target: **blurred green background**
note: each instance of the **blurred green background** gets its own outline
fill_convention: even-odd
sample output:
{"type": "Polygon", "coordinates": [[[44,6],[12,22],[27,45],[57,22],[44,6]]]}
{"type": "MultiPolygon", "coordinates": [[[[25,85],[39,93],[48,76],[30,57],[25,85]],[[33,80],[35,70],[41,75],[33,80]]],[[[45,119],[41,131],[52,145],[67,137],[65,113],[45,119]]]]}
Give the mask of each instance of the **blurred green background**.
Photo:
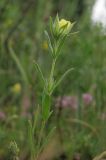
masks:
{"type": "Polygon", "coordinates": [[[54,137],[54,142],[50,143],[55,143],[58,133],[59,135],[58,141],[60,145],[56,148],[60,148],[57,154],[51,146],[51,151],[47,150],[42,154],[52,155],[52,158],[44,158],[49,160],[56,159],[66,159],[79,160],[78,157],[82,160],[89,160],[96,155],[106,150],[106,128],[105,124],[106,120],[106,35],[101,30],[101,26],[93,26],[91,20],[91,14],[94,1],[90,0],[30,0],[0,0],[0,160],[8,160],[8,147],[11,140],[15,140],[20,148],[20,160],[28,159],[27,120],[27,119],[31,117],[35,110],[41,98],[42,88],[42,84],[34,66],[34,60],[39,63],[46,78],[50,70],[51,59],[47,42],[44,32],[45,29],[49,30],[49,17],[51,16],[54,18],[58,12],[60,19],[64,18],[76,23],[72,31],[74,32],[78,31],[78,33],[70,36],[64,46],[62,52],[63,52],[57,64],[56,77],[60,76],[64,71],[70,67],[74,68],[74,69],[59,86],[55,91],[53,98],[53,105],[54,115],[50,121],[52,125],[57,125],[57,133],[54,137]],[[62,97],[67,96],[77,96],[78,100],[78,107],[77,111],[74,111],[69,108],[63,108],[61,115],[57,120],[59,110],[55,107],[55,99],[60,96],[62,97]],[[85,93],[90,94],[93,98],[92,102],[87,107],[83,102],[82,97],[85,93]],[[74,119],[80,120],[78,122],[74,119]]]}

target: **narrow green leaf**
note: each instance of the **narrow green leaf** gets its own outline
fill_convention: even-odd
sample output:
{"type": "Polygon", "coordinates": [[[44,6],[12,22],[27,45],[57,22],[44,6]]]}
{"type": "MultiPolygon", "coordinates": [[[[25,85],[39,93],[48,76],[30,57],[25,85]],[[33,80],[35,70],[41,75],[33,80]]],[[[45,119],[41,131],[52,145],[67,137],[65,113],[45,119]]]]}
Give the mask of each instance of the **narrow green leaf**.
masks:
{"type": "Polygon", "coordinates": [[[45,139],[43,144],[40,149],[39,152],[40,153],[47,144],[53,135],[54,131],[55,131],[56,127],[52,128],[51,130],[45,139]]]}
{"type": "Polygon", "coordinates": [[[39,73],[44,84],[45,84],[45,79],[41,70],[40,66],[34,61],[35,67],[39,73]]]}
{"type": "Polygon", "coordinates": [[[34,117],[34,121],[32,131],[34,136],[34,134],[35,130],[37,126],[37,123],[39,118],[39,114],[40,108],[38,104],[38,108],[36,110],[34,117]]]}
{"type": "Polygon", "coordinates": [[[59,17],[57,12],[57,14],[54,22],[57,27],[59,24],[59,17]]]}
{"type": "Polygon", "coordinates": [[[34,159],[35,153],[35,148],[34,139],[32,131],[32,128],[33,130],[31,120],[29,120],[28,123],[28,130],[29,140],[30,150],[31,154],[31,158],[34,159]]]}
{"type": "Polygon", "coordinates": [[[55,84],[54,87],[55,89],[62,81],[73,69],[74,68],[71,68],[67,70],[55,84]]]}
{"type": "Polygon", "coordinates": [[[49,35],[47,31],[45,30],[44,32],[47,38],[49,47],[51,51],[52,57],[53,55],[53,49],[49,35]]]}
{"type": "Polygon", "coordinates": [[[60,40],[58,46],[57,53],[59,54],[57,54],[59,57],[60,53],[60,52],[64,44],[65,40],[67,36],[68,35],[64,35],[60,40]]]}
{"type": "Polygon", "coordinates": [[[57,36],[59,32],[59,17],[57,13],[54,23],[54,30],[56,34],[57,36]]]}
{"type": "Polygon", "coordinates": [[[75,32],[69,33],[69,35],[74,35],[79,33],[79,31],[75,32]]]}
{"type": "Polygon", "coordinates": [[[27,75],[18,57],[12,47],[10,45],[8,46],[9,50],[9,51],[11,55],[11,56],[16,64],[18,69],[19,69],[19,70],[26,85],[28,85],[29,82],[28,79],[27,75]]]}

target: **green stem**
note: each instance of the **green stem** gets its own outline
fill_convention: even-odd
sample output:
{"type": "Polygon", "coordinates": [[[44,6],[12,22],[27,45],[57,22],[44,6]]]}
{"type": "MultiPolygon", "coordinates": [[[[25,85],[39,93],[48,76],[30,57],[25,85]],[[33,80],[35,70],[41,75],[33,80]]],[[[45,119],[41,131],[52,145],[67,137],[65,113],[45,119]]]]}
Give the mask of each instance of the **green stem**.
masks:
{"type": "Polygon", "coordinates": [[[41,144],[43,133],[45,126],[45,122],[43,120],[42,123],[39,135],[37,147],[37,152],[36,159],[38,159],[38,157],[40,153],[39,154],[40,148],[41,146],[42,148],[41,144]]]}
{"type": "Polygon", "coordinates": [[[33,129],[31,121],[29,121],[29,130],[28,128],[29,134],[29,141],[31,154],[31,160],[34,160],[35,158],[35,151],[34,140],[33,129]]]}
{"type": "Polygon", "coordinates": [[[51,71],[50,76],[50,80],[53,78],[54,74],[55,67],[56,63],[56,58],[54,59],[53,60],[51,71]]]}

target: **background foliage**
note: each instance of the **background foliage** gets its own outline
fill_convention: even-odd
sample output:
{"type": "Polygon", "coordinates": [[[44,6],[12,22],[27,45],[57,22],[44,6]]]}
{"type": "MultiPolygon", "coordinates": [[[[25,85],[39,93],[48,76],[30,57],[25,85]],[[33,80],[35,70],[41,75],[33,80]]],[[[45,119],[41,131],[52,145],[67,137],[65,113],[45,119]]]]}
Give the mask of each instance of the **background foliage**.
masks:
{"type": "Polygon", "coordinates": [[[43,156],[47,155],[53,157],[47,159],[67,157],[67,159],[74,159],[79,156],[81,160],[86,159],[91,159],[96,155],[106,150],[106,124],[105,126],[106,118],[106,111],[105,107],[106,103],[106,54],[106,35],[102,33],[100,27],[94,27],[92,24],[90,19],[93,2],[89,0],[68,0],[64,1],[60,0],[26,0],[28,1],[20,0],[1,0],[0,3],[0,85],[0,159],[7,159],[9,156],[8,147],[11,141],[15,140],[20,149],[20,159],[28,159],[29,153],[27,134],[27,121],[36,111],[36,107],[41,98],[42,89],[42,85],[38,74],[35,70],[33,63],[34,60],[39,63],[43,71],[44,75],[48,75],[49,71],[51,59],[48,53],[49,51],[46,39],[44,35],[44,30],[48,28],[48,21],[50,16],[54,17],[58,11],[59,17],[72,21],[76,21],[73,31],[79,31],[79,33],[71,36],[68,40],[68,43],[64,46],[62,51],[63,53],[57,65],[58,65],[55,76],[60,76],[70,66],[75,69],[59,86],[56,90],[53,97],[53,105],[54,115],[50,120],[50,124],[47,128],[47,130],[55,124],[57,128],[56,134],[50,144],[56,145],[59,149],[57,154],[54,147],[48,144],[47,149],[44,151],[43,156]],[[77,110],[74,110],[70,107],[55,107],[55,99],[60,96],[62,97],[67,96],[77,96],[78,100],[78,106],[77,110]],[[88,93],[93,97],[92,103],[86,106],[83,101],[83,94],[88,93]],[[58,141],[58,144],[55,142],[58,141]]]}

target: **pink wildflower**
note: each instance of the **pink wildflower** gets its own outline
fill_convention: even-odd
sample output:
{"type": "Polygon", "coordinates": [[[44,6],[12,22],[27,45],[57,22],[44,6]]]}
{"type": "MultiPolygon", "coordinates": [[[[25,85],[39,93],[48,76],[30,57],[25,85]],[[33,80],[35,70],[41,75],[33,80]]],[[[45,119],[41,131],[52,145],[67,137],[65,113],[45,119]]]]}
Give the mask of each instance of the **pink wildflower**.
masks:
{"type": "Polygon", "coordinates": [[[0,120],[4,120],[6,117],[5,113],[1,111],[0,112],[0,120]]]}
{"type": "Polygon", "coordinates": [[[66,96],[62,97],[58,97],[56,100],[56,107],[60,107],[67,108],[68,107],[69,109],[69,107],[73,109],[76,109],[78,105],[78,101],[76,96],[66,96]]]}
{"type": "Polygon", "coordinates": [[[84,104],[85,105],[90,105],[93,100],[93,99],[92,95],[88,93],[84,93],[82,96],[84,104]]]}

